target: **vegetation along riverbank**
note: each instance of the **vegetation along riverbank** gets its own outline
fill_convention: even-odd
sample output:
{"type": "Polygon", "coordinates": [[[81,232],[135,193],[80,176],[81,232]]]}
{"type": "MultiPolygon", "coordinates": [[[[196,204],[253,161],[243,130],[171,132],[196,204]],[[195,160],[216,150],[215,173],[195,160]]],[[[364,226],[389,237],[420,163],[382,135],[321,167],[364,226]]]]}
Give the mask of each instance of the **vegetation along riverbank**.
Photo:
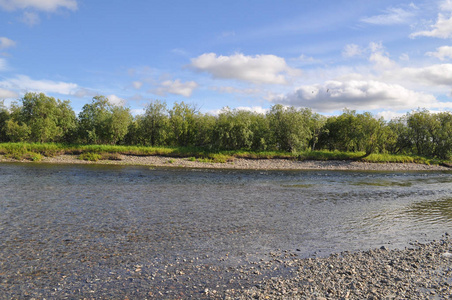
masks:
{"type": "Polygon", "coordinates": [[[17,102],[7,107],[0,101],[0,143],[42,143],[24,146],[2,144],[0,150],[5,156],[19,157],[25,148],[29,153],[29,159],[40,160],[40,156],[54,156],[58,154],[83,154],[87,160],[96,160],[101,155],[116,153],[127,155],[160,155],[201,159],[212,159],[221,163],[231,158],[295,158],[299,160],[354,159],[371,162],[404,162],[437,163],[449,161],[452,157],[452,112],[434,113],[420,109],[389,121],[374,116],[369,112],[360,113],[345,109],[340,116],[323,116],[307,108],[286,107],[278,104],[273,105],[265,114],[242,110],[225,108],[216,115],[201,113],[195,104],[176,103],[169,109],[163,101],[151,101],[140,115],[133,116],[127,107],[112,104],[105,96],[95,96],[90,103],[85,104],[77,116],[68,102],[36,93],[27,93],[17,102]],[[127,148],[113,148],[120,145],[127,148]]]}
{"type": "Polygon", "coordinates": [[[273,151],[262,152],[244,151],[228,151],[210,152],[195,148],[180,148],[136,146],[104,145],[71,145],[48,143],[1,143],[0,148],[0,162],[32,162],[78,164],[105,164],[128,165],[141,165],[155,167],[219,168],[230,169],[293,170],[314,169],[337,170],[450,170],[450,161],[403,155],[379,154],[373,154],[366,156],[364,152],[314,151],[310,151],[294,153],[273,151]]]}

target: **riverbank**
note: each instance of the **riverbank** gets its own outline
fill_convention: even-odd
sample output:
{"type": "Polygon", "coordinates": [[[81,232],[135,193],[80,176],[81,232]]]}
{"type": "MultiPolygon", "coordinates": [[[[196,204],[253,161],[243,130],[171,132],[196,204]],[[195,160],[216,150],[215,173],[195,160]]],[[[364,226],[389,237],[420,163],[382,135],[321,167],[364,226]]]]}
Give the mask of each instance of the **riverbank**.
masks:
{"type": "MultiPolygon", "coordinates": [[[[43,157],[39,163],[66,164],[94,164],[117,165],[136,165],[156,167],[198,168],[203,169],[243,169],[266,170],[338,170],[391,171],[424,171],[422,170],[442,171],[451,170],[451,168],[438,165],[431,165],[411,163],[377,163],[361,162],[349,160],[332,160],[320,161],[308,160],[302,161],[286,159],[256,159],[234,158],[224,163],[220,163],[186,158],[179,158],[159,156],[116,155],[113,160],[102,160],[94,161],[80,160],[77,155],[66,155],[68,154],[51,157],[43,157]]],[[[0,156],[0,162],[17,162],[18,160],[7,158],[0,156]]],[[[28,160],[20,160],[20,162],[31,162],[28,160]]]]}
{"type": "Polygon", "coordinates": [[[452,245],[451,240],[447,234],[441,240],[426,244],[412,243],[412,248],[407,248],[403,250],[388,250],[384,248],[354,253],[345,252],[338,254],[334,254],[326,258],[304,259],[299,259],[289,254],[274,255],[274,259],[270,262],[262,263],[254,267],[258,269],[263,268],[270,269],[276,265],[283,264],[288,268],[296,270],[289,278],[275,277],[264,280],[248,289],[237,291],[228,291],[226,299],[230,300],[259,299],[398,299],[450,299],[452,292],[452,245]]]}

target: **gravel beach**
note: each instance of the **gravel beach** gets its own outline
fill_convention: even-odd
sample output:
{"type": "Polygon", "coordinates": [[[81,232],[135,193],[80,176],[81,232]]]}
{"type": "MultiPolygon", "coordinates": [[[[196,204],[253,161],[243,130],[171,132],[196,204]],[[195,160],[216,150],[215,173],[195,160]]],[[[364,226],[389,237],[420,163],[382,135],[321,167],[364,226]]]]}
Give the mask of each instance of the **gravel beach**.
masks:
{"type": "Polygon", "coordinates": [[[276,264],[282,264],[295,271],[288,278],[276,277],[264,280],[249,289],[237,291],[229,291],[225,299],[370,299],[452,299],[452,244],[447,233],[442,239],[426,244],[412,243],[412,247],[401,250],[388,250],[384,248],[354,253],[345,252],[331,255],[325,258],[297,259],[291,254],[274,254],[274,261],[257,264],[256,269],[271,268],[276,264]]]}
{"type": "MultiPolygon", "coordinates": [[[[301,161],[285,159],[250,159],[236,158],[229,162],[223,163],[216,163],[193,161],[186,158],[177,158],[157,156],[142,156],[120,155],[120,160],[101,160],[94,162],[81,160],[75,155],[62,155],[54,157],[44,157],[41,163],[84,164],[104,164],[127,165],[138,165],[160,167],[195,168],[208,169],[216,168],[219,169],[239,169],[272,170],[355,170],[384,171],[407,171],[411,170],[415,171],[430,170],[435,171],[448,170],[452,169],[444,166],[409,163],[371,163],[352,161],[339,161],[335,160],[325,161],[301,161]]],[[[17,162],[17,160],[4,158],[0,155],[0,162],[17,162]]]]}

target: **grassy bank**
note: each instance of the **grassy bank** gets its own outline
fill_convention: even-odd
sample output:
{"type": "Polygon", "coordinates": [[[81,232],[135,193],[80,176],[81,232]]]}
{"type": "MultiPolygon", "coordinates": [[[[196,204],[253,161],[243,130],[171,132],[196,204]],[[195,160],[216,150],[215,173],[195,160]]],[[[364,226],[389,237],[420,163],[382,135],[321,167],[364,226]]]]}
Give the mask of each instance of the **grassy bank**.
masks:
{"type": "Polygon", "coordinates": [[[262,159],[282,159],[305,160],[350,160],[374,163],[409,163],[432,164],[451,163],[451,161],[447,161],[416,156],[385,154],[373,154],[366,156],[364,152],[316,151],[308,151],[296,153],[273,151],[263,151],[259,152],[247,151],[207,151],[203,148],[183,147],[160,147],[138,146],[100,145],[80,145],[48,143],[0,143],[0,154],[6,158],[10,158],[18,160],[24,160],[40,161],[44,157],[52,157],[65,154],[77,155],[80,159],[93,161],[102,160],[120,160],[120,155],[151,156],[160,156],[184,158],[195,160],[222,163],[233,160],[235,158],[262,159]]]}

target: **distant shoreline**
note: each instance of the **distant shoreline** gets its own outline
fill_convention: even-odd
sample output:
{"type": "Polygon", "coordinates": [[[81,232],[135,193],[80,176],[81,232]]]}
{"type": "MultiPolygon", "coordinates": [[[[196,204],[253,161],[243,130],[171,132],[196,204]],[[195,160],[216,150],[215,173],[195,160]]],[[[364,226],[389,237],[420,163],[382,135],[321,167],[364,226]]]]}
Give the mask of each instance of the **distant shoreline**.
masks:
{"type": "Polygon", "coordinates": [[[445,171],[452,169],[444,166],[409,163],[373,163],[344,160],[335,160],[319,161],[309,160],[301,161],[285,159],[253,159],[237,158],[225,163],[205,162],[194,160],[187,158],[179,158],[160,156],[146,156],[120,155],[118,160],[106,160],[90,161],[80,160],[77,155],[62,155],[53,157],[45,157],[39,162],[33,162],[26,160],[20,160],[10,159],[0,155],[0,162],[48,163],[55,164],[88,164],[111,165],[131,165],[142,166],[165,167],[188,168],[211,169],[230,169],[253,170],[345,170],[368,171],[445,171]]]}

